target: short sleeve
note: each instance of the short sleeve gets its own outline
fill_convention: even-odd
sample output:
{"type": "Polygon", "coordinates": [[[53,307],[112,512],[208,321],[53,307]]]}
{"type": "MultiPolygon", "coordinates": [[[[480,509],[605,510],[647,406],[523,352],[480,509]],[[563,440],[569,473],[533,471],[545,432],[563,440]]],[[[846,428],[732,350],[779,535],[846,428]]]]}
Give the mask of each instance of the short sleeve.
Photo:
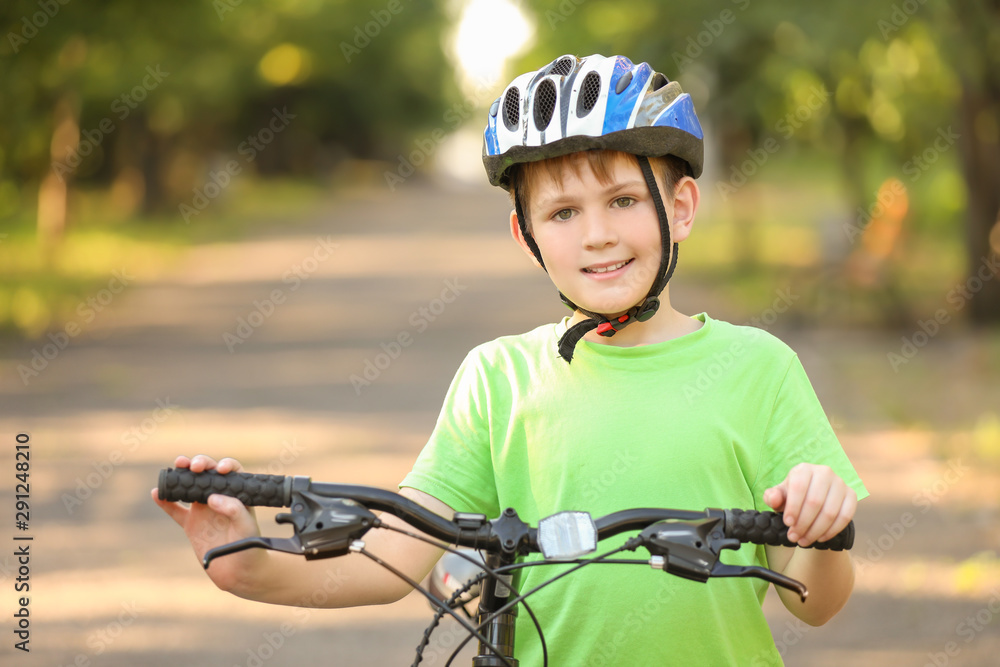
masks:
{"type": "Polygon", "coordinates": [[[480,356],[473,349],[459,368],[450,386],[434,429],[427,443],[419,455],[411,471],[400,483],[400,487],[411,487],[433,496],[457,511],[480,512],[492,517],[500,513],[491,453],[490,410],[489,390],[480,356]]]}
{"type": "Polygon", "coordinates": [[[800,463],[810,463],[830,466],[857,494],[859,499],[867,496],[868,492],[840,444],[798,357],[793,355],[775,397],[772,410],[764,433],[757,476],[752,488],[756,510],[769,510],[763,501],[764,490],[782,482],[791,468],[800,463]]]}

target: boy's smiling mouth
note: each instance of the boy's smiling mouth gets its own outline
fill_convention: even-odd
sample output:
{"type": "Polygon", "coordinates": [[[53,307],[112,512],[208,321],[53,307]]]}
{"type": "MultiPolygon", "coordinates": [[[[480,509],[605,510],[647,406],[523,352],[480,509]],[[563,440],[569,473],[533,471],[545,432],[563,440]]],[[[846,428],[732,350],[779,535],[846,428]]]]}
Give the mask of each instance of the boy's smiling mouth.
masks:
{"type": "Polygon", "coordinates": [[[583,273],[594,274],[601,274],[610,273],[619,270],[633,262],[635,258],[632,258],[627,260],[611,263],[590,266],[582,269],[583,273]]]}

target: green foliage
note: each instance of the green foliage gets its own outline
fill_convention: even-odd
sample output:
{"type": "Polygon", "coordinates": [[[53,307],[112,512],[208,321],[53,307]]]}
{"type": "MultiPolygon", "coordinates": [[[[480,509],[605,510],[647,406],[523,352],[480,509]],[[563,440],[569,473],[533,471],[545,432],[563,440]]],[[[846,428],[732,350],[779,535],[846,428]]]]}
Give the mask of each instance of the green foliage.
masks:
{"type": "Polygon", "coordinates": [[[128,166],[140,170],[146,181],[145,199],[169,209],[188,196],[221,157],[235,155],[243,141],[266,128],[275,109],[287,109],[296,119],[253,166],[258,172],[315,173],[345,156],[392,157],[419,131],[438,124],[448,101],[440,92],[454,90],[453,78],[439,41],[447,21],[435,4],[402,0],[367,3],[309,0],[225,0],[142,3],[131,0],[107,0],[97,10],[90,2],[37,0],[7,3],[0,10],[0,80],[4,81],[0,124],[0,213],[32,197],[32,186],[49,168],[55,106],[63,99],[74,108],[82,135],[78,154],[55,155],[55,160],[74,161],[69,175],[78,182],[110,183],[128,166]]]}
{"type": "MultiPolygon", "coordinates": [[[[919,158],[954,123],[961,86],[958,72],[979,71],[988,60],[980,54],[988,50],[997,58],[998,16],[983,9],[985,3],[965,2],[979,8],[980,31],[972,35],[959,31],[950,9],[941,2],[827,2],[821,11],[808,4],[758,3],[751,0],[713,0],[698,3],[614,2],[610,0],[538,0],[530,3],[538,18],[539,38],[536,47],[521,59],[525,69],[564,53],[620,53],[649,62],[689,90],[720,145],[722,171],[745,157],[745,152],[773,138],[785,146],[818,153],[843,166],[849,195],[857,206],[868,206],[879,183],[892,174],[904,179],[914,192],[931,193],[916,214],[920,225],[954,225],[965,202],[957,150],[938,151],[930,165],[919,158]],[[824,91],[822,104],[815,103],[816,91],[824,91]]],[[[800,151],[783,149],[783,159],[800,151]]]]}

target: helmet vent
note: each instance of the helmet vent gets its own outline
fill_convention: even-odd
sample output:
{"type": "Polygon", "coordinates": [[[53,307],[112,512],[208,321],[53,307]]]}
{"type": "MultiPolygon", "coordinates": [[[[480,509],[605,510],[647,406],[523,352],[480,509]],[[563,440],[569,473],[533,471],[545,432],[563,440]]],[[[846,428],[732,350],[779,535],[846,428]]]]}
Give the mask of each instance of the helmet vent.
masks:
{"type": "Polygon", "coordinates": [[[668,79],[661,73],[655,73],[650,85],[650,91],[654,91],[658,90],[669,83],[668,79]]]}
{"type": "Polygon", "coordinates": [[[574,65],[573,58],[565,57],[558,60],[549,71],[549,74],[554,74],[562,76],[567,76],[572,70],[574,65]]]}
{"type": "Polygon", "coordinates": [[[520,118],[520,91],[516,88],[512,87],[507,92],[504,98],[503,107],[503,121],[508,130],[513,131],[516,129],[520,118]]]}
{"type": "Polygon", "coordinates": [[[544,131],[550,122],[555,108],[556,96],[556,89],[554,83],[549,79],[544,79],[538,86],[535,92],[534,109],[534,120],[536,127],[539,131],[544,131]]]}
{"type": "Polygon", "coordinates": [[[601,88],[601,80],[599,74],[591,70],[584,78],[578,99],[577,116],[582,117],[586,116],[595,106],[599,97],[601,88]]]}

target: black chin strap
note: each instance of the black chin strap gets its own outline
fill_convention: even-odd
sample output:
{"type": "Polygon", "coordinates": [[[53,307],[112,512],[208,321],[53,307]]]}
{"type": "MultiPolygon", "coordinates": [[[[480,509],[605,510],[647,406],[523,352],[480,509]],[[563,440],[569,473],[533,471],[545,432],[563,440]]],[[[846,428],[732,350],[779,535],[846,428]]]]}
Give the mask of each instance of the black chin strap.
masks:
{"type": "MultiPolygon", "coordinates": [[[[638,304],[629,309],[625,314],[613,318],[581,308],[560,292],[559,297],[569,307],[587,315],[586,319],[570,327],[559,340],[558,349],[560,355],[567,363],[571,363],[577,343],[588,333],[596,329],[600,336],[610,337],[635,321],[645,322],[658,311],[660,303],[659,297],[673,273],[676,266],[678,247],[676,243],[671,243],[669,222],[648,158],[638,155],[638,161],[656,210],[661,230],[661,252],[658,272],[647,296],[638,304]]],[[[515,189],[515,210],[522,235],[526,243],[541,266],[546,269],[539,250],[527,227],[520,199],[515,189]]]]}

